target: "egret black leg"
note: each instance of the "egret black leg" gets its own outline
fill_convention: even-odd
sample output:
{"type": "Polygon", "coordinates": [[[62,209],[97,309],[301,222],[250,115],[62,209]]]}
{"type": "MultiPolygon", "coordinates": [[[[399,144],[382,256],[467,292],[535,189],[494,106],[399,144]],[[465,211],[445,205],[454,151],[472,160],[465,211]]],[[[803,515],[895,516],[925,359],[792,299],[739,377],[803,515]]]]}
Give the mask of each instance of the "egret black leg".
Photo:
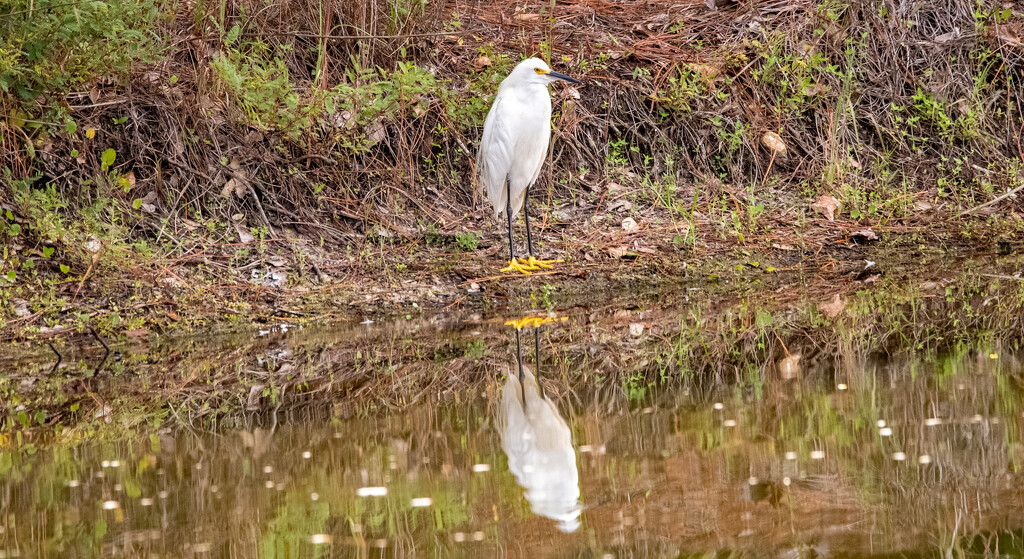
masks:
{"type": "Polygon", "coordinates": [[[525,218],[528,246],[528,255],[532,257],[535,254],[532,246],[532,241],[528,205],[528,201],[530,192],[532,185],[529,185],[526,190],[524,198],[524,203],[523,210],[525,218]]]}
{"type": "Polygon", "coordinates": [[[516,329],[516,334],[517,354],[518,374],[518,378],[522,384],[524,373],[522,363],[522,359],[521,338],[519,329],[516,329]]]}
{"type": "Polygon", "coordinates": [[[535,369],[535,376],[538,387],[539,393],[542,398],[544,397],[544,391],[540,379],[540,372],[541,370],[540,359],[539,334],[540,326],[534,328],[535,336],[535,356],[536,360],[535,369]]]}
{"type": "MultiPolygon", "coordinates": [[[[508,227],[508,234],[510,249],[510,260],[515,261],[514,249],[512,215],[511,204],[510,179],[508,175],[506,177],[506,212],[508,227]]],[[[529,228],[527,227],[528,236],[529,234],[529,228]]]]}
{"type": "Polygon", "coordinates": [[[528,205],[529,193],[533,185],[527,187],[523,208],[526,225],[528,248],[528,259],[522,263],[531,270],[537,270],[543,268],[552,269],[552,263],[557,262],[562,262],[562,260],[540,260],[536,259],[532,243],[532,234],[530,224],[528,205]]]}
{"type": "Polygon", "coordinates": [[[522,355],[520,331],[517,327],[515,335],[516,335],[517,353],[518,377],[520,385],[521,397],[524,413],[526,412],[526,406],[527,406],[525,394],[524,372],[522,362],[522,355]]]}

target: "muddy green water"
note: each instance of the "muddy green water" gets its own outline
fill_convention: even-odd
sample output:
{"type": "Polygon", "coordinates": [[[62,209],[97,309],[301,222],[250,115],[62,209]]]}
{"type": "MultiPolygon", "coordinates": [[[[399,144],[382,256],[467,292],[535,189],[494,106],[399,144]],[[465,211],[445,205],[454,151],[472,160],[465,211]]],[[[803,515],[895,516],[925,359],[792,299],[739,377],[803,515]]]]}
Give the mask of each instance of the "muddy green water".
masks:
{"type": "MultiPolygon", "coordinates": [[[[78,407],[41,427],[9,428],[0,440],[0,557],[658,557],[744,555],[760,557],[852,557],[867,556],[1018,557],[1024,550],[1024,497],[1021,436],[1024,366],[1013,342],[1020,333],[1013,305],[1007,315],[969,313],[973,334],[948,343],[932,343],[958,329],[949,323],[892,320],[879,330],[879,302],[849,294],[840,313],[832,299],[767,311],[736,301],[707,321],[691,306],[656,312],[610,310],[516,328],[497,318],[465,317],[460,321],[354,325],[339,332],[277,329],[248,341],[225,341],[222,354],[176,343],[173,350],[123,348],[113,368],[60,387],[78,407]],[[340,380],[355,369],[389,380],[346,385],[340,380]],[[130,388],[175,403],[168,409],[129,398],[130,388]],[[226,378],[240,383],[197,404],[226,378]],[[181,392],[198,377],[207,392],[181,392]],[[171,377],[166,383],[139,379],[159,372],[171,377]]],[[[49,363],[17,364],[4,394],[19,396],[32,424],[31,388],[46,382],[49,363]]],[[[960,298],[909,297],[913,313],[969,322],[950,309],[972,308],[960,298]]]]}

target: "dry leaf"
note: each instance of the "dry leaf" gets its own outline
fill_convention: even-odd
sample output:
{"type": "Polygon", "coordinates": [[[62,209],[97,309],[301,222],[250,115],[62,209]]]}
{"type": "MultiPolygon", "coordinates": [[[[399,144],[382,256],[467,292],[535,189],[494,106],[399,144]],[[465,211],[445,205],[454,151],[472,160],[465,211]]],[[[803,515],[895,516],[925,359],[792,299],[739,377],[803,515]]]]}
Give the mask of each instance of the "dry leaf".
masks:
{"type": "Polygon", "coordinates": [[[962,35],[959,27],[954,27],[952,31],[939,35],[934,38],[934,42],[940,44],[945,43],[958,38],[962,35]]]}
{"type": "Polygon", "coordinates": [[[763,145],[774,152],[781,154],[786,153],[787,148],[781,137],[776,132],[766,132],[761,139],[763,145]]]}
{"type": "Polygon", "coordinates": [[[540,18],[539,14],[531,13],[523,13],[515,15],[514,20],[522,22],[530,22],[538,20],[540,18]]]}
{"type": "Polygon", "coordinates": [[[783,379],[788,380],[798,377],[800,373],[800,368],[799,363],[801,356],[800,354],[793,354],[779,360],[777,364],[780,374],[783,379]]]}
{"type": "Polygon", "coordinates": [[[136,178],[132,170],[124,174],[124,178],[128,183],[129,189],[133,189],[136,184],[136,178]]]}
{"type": "Polygon", "coordinates": [[[614,258],[622,258],[627,255],[629,251],[628,247],[612,247],[608,248],[608,254],[614,258]]]}
{"type": "Polygon", "coordinates": [[[830,301],[819,303],[819,309],[827,316],[831,319],[835,318],[845,309],[845,302],[841,297],[839,293],[836,293],[830,301]]]}
{"type": "Polygon", "coordinates": [[[851,233],[851,237],[856,240],[862,241],[871,241],[878,240],[877,234],[870,229],[866,229],[851,233]]]}
{"type": "Polygon", "coordinates": [[[492,62],[489,57],[485,56],[486,55],[481,55],[474,60],[473,64],[476,69],[482,69],[491,66],[492,62]]]}
{"type": "Polygon", "coordinates": [[[239,236],[239,241],[244,244],[252,243],[255,239],[245,226],[241,224],[236,222],[234,225],[237,232],[239,236]]]}
{"type": "Polygon", "coordinates": [[[841,207],[840,202],[834,197],[828,194],[824,194],[819,196],[812,205],[812,209],[820,213],[824,214],[829,221],[834,221],[835,211],[841,207]]]}
{"type": "Polygon", "coordinates": [[[631,207],[631,203],[626,200],[618,200],[607,203],[607,211],[611,212],[616,211],[622,213],[630,211],[631,207]]]}

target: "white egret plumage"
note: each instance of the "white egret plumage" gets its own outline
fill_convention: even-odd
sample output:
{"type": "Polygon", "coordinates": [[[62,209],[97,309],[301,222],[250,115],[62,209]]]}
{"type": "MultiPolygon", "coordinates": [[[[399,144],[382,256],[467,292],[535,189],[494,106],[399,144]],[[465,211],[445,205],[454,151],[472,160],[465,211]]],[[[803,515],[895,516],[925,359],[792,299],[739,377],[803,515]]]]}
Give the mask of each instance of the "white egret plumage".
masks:
{"type": "Polygon", "coordinates": [[[551,134],[551,101],[547,85],[558,80],[581,84],[575,79],[551,70],[545,62],[537,58],[531,58],[520,62],[502,82],[485,121],[483,135],[477,157],[477,170],[486,193],[497,218],[504,212],[507,218],[510,249],[510,262],[502,271],[516,271],[526,274],[541,268],[550,268],[553,262],[535,259],[530,229],[527,199],[530,187],[538,178],[546,155],[551,134]],[[524,210],[527,231],[528,259],[516,260],[512,226],[512,221],[520,209],[524,210]]]}

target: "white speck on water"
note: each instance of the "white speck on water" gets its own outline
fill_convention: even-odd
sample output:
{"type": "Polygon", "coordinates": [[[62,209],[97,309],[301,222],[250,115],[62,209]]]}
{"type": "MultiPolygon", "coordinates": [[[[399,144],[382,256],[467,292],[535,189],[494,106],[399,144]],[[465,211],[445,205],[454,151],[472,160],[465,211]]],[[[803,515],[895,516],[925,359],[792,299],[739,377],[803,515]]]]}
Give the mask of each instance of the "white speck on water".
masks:
{"type": "Polygon", "coordinates": [[[109,501],[104,501],[102,506],[104,510],[113,510],[119,508],[120,506],[118,501],[108,500],[109,501]]]}
{"type": "Polygon", "coordinates": [[[937,426],[942,424],[942,420],[939,418],[929,418],[925,420],[924,424],[927,426],[937,426]]]}
{"type": "Polygon", "coordinates": [[[728,419],[723,421],[723,425],[726,427],[735,427],[737,423],[736,420],[732,419],[728,419]]]}
{"type": "Polygon", "coordinates": [[[892,459],[896,461],[902,461],[906,460],[906,454],[903,452],[894,452],[892,455],[892,459]]]}
{"type": "Polygon", "coordinates": [[[837,389],[841,391],[844,391],[848,389],[848,388],[847,384],[841,383],[840,383],[837,385],[837,389]]]}
{"type": "Polygon", "coordinates": [[[68,487],[72,488],[79,487],[80,485],[80,481],[76,479],[72,479],[67,482],[68,487]]]}
{"type": "Polygon", "coordinates": [[[816,460],[824,459],[825,455],[825,452],[821,450],[815,450],[810,453],[810,458],[816,460]]]}
{"type": "Polygon", "coordinates": [[[465,541],[466,539],[466,534],[461,532],[455,532],[453,535],[453,540],[460,543],[465,541]]]}
{"type": "Polygon", "coordinates": [[[153,505],[155,501],[151,498],[141,498],[140,501],[140,505],[144,507],[148,507],[153,505]]]}
{"type": "Polygon", "coordinates": [[[924,454],[919,456],[918,460],[919,464],[924,465],[928,464],[932,462],[932,458],[928,454],[924,454]]]}
{"type": "Polygon", "coordinates": [[[310,497],[312,501],[318,501],[320,497],[318,493],[314,492],[312,493],[311,493],[310,497]]]}
{"type": "Polygon", "coordinates": [[[388,491],[387,487],[379,486],[372,486],[368,487],[362,487],[357,490],[357,497],[383,497],[387,495],[388,491]]]}
{"type": "Polygon", "coordinates": [[[310,542],[315,545],[326,544],[332,543],[332,536],[328,534],[315,534],[310,537],[310,542]]]}
{"type": "Polygon", "coordinates": [[[161,491],[158,493],[158,497],[161,499],[167,499],[169,495],[170,494],[166,491],[161,491]]]}
{"type": "Polygon", "coordinates": [[[880,418],[877,422],[877,426],[880,428],[882,428],[886,427],[887,424],[885,420],[881,419],[880,418]]]}
{"type": "Polygon", "coordinates": [[[879,432],[880,436],[887,437],[891,436],[893,433],[891,428],[886,427],[879,429],[879,432]]]}
{"type": "Polygon", "coordinates": [[[312,453],[309,451],[304,451],[302,454],[302,458],[305,459],[309,459],[312,457],[312,453]]]}
{"type": "Polygon", "coordinates": [[[411,499],[411,506],[415,508],[419,508],[428,507],[432,505],[432,498],[428,497],[420,497],[411,499]]]}
{"type": "Polygon", "coordinates": [[[275,486],[274,482],[270,480],[267,480],[265,483],[265,487],[268,489],[273,489],[275,486]]]}
{"type": "Polygon", "coordinates": [[[273,467],[269,465],[265,466],[264,465],[263,472],[265,474],[269,474],[273,472],[273,467]]]}
{"type": "Polygon", "coordinates": [[[789,486],[791,483],[791,478],[787,476],[785,478],[784,476],[782,481],[785,486],[789,486]]]}
{"type": "Polygon", "coordinates": [[[480,473],[489,472],[491,468],[490,464],[482,463],[473,465],[472,471],[476,473],[480,473]]]}
{"type": "Polygon", "coordinates": [[[748,478],[747,483],[752,486],[756,485],[759,483],[759,479],[757,477],[751,476],[752,477],[748,478]]]}
{"type": "Polygon", "coordinates": [[[785,454],[785,459],[788,460],[795,460],[798,458],[798,454],[794,451],[787,451],[785,454]]]}
{"type": "Polygon", "coordinates": [[[713,409],[717,410],[721,410],[724,409],[724,405],[720,402],[717,402],[713,404],[713,409]]]}

